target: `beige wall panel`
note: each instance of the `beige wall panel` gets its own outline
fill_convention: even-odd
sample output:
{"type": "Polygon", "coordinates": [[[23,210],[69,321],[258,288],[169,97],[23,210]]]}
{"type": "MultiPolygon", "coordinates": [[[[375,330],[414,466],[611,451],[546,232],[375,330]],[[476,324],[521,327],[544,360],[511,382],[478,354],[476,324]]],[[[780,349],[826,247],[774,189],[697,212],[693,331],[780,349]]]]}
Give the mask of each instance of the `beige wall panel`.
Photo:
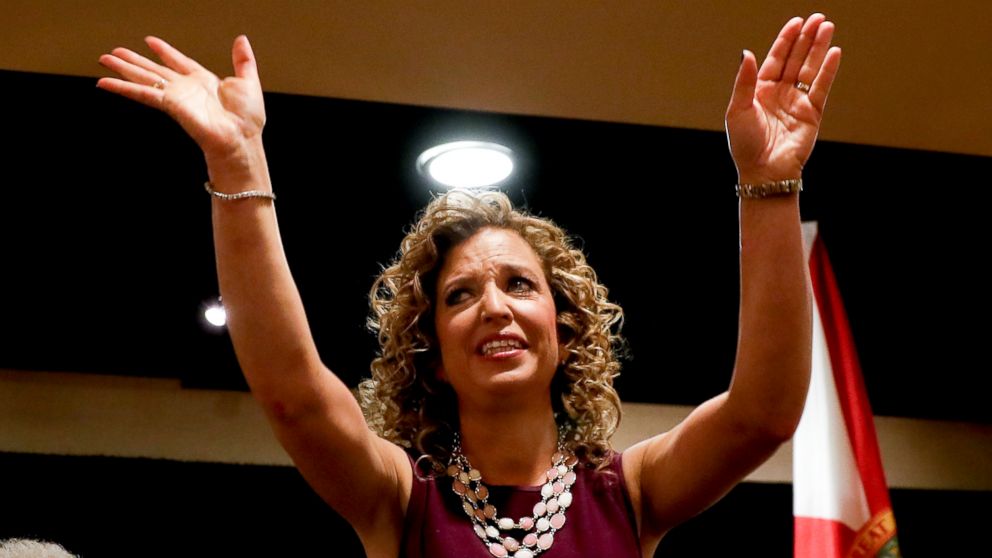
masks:
{"type": "Polygon", "coordinates": [[[100,54],[119,44],[140,49],[142,35],[160,34],[218,72],[229,72],[229,44],[236,34],[247,33],[254,45],[266,90],[419,105],[716,130],[722,129],[722,116],[743,47],[763,56],[775,33],[789,17],[823,9],[839,26],[835,42],[846,50],[821,137],[829,140],[976,154],[992,156],[992,58],[992,2],[981,0],[936,1],[848,0],[821,2],[764,0],[729,2],[724,0],[595,2],[591,1],[490,1],[438,0],[426,2],[276,1],[101,1],[5,0],[0,26],[0,68],[86,76],[104,75],[96,60],[100,54]]]}
{"type": "Polygon", "coordinates": [[[0,451],[78,455],[166,458],[178,460],[286,465],[292,463],[276,441],[259,407],[249,394],[241,392],[181,389],[177,380],[169,380],[81,374],[0,371],[0,451]]]}
{"type": "MultiPolygon", "coordinates": [[[[57,454],[164,458],[179,460],[286,465],[292,464],[277,443],[260,410],[248,393],[181,389],[176,381],[81,374],[0,371],[0,451],[57,454]]],[[[992,491],[992,426],[888,417],[875,418],[887,477],[890,487],[992,491]]],[[[623,423],[613,442],[620,449],[673,427],[689,413],[692,407],[625,403],[623,423]]],[[[791,444],[787,444],[747,479],[756,482],[791,482],[791,444]]]]}

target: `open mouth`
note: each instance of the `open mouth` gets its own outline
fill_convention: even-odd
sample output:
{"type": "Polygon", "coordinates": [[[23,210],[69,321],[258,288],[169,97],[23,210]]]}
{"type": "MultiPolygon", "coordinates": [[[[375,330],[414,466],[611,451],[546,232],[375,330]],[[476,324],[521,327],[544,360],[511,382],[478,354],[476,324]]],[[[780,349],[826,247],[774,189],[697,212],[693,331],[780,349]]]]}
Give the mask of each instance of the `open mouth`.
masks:
{"type": "Polygon", "coordinates": [[[526,348],[526,344],[522,341],[516,338],[510,337],[501,337],[503,338],[493,339],[483,342],[478,349],[479,353],[486,357],[503,356],[509,356],[526,348]]]}

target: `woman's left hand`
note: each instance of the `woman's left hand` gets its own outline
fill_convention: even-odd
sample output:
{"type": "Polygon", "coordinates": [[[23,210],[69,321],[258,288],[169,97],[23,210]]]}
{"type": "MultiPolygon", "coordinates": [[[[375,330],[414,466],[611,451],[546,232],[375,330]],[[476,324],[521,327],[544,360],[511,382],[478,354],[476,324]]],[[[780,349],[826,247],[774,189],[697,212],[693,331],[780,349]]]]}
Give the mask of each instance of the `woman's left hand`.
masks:
{"type": "Polygon", "coordinates": [[[759,70],[753,53],[745,50],[726,116],[726,126],[731,150],[738,172],[740,183],[756,184],[801,177],[802,170],[815,144],[826,100],[840,63],[841,51],[839,47],[829,47],[835,26],[818,13],[805,20],[798,17],[792,19],[781,30],[759,70]]]}

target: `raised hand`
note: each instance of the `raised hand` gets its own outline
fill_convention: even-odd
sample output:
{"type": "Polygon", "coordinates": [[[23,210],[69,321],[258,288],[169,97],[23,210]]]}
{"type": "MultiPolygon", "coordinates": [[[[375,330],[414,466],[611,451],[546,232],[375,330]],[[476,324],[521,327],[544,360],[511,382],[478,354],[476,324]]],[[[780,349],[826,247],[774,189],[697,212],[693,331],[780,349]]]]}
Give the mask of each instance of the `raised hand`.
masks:
{"type": "Polygon", "coordinates": [[[147,36],[146,42],[165,65],[159,64],[126,48],[118,48],[100,57],[100,63],[123,78],[102,78],[97,82],[98,87],[134,100],[165,112],[175,119],[203,150],[208,161],[239,156],[248,142],[259,139],[265,120],[264,104],[254,56],[247,38],[242,35],[235,39],[232,49],[232,54],[235,76],[221,79],[161,39],[147,36]]]}
{"type": "Polygon", "coordinates": [[[813,14],[808,19],[794,18],[783,27],[759,70],[753,53],[745,51],[726,116],[726,126],[731,150],[741,183],[762,183],[799,177],[815,143],[826,100],[840,63],[841,55],[840,47],[829,47],[835,26],[821,14],[813,14]]]}

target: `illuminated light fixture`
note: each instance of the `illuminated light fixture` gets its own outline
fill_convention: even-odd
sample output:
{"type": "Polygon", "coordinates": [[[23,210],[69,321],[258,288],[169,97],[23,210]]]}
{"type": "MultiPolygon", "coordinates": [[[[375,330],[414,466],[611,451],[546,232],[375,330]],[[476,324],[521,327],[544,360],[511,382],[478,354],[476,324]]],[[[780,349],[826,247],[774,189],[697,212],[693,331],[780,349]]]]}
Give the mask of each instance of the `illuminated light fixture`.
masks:
{"type": "Polygon", "coordinates": [[[222,304],[222,303],[219,297],[218,301],[205,305],[203,315],[207,322],[213,326],[220,328],[225,327],[227,318],[226,311],[222,304]]]}
{"type": "Polygon", "coordinates": [[[513,172],[512,150],[500,144],[478,141],[458,141],[435,146],[425,151],[417,158],[417,168],[420,173],[447,187],[476,188],[492,187],[506,179],[513,172]]]}

